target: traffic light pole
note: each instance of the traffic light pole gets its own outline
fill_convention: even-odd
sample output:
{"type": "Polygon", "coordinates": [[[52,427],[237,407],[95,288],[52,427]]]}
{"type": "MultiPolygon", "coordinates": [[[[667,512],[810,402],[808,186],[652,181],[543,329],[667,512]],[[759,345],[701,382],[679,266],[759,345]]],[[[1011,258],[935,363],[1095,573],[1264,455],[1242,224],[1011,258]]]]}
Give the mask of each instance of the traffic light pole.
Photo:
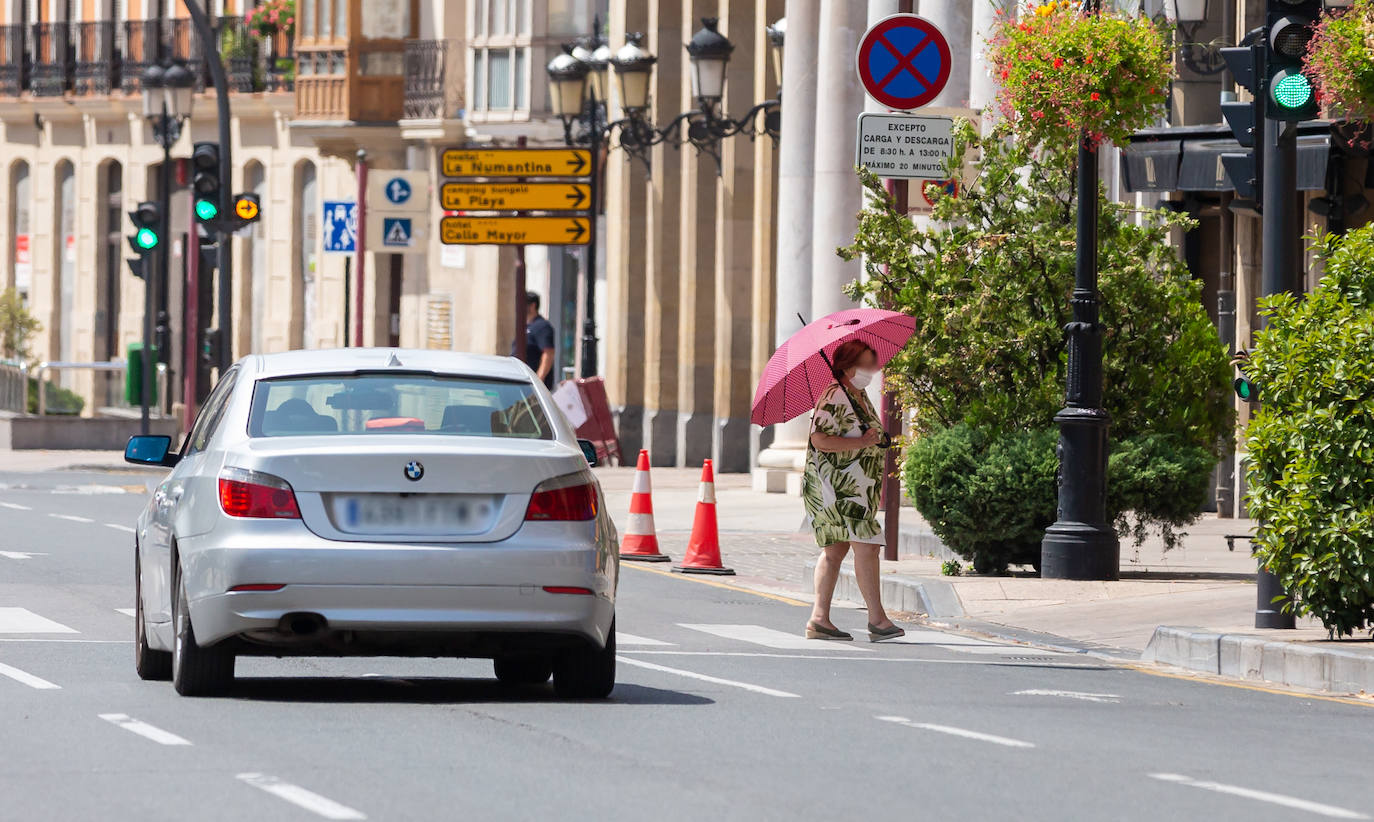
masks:
{"type": "MultiPolygon", "coordinates": [[[[202,52],[217,93],[218,128],[220,151],[220,178],[223,182],[220,191],[219,216],[230,214],[231,197],[229,184],[232,179],[231,112],[227,76],[212,27],[200,0],[184,0],[202,47],[202,52]]],[[[232,363],[232,247],[229,232],[220,231],[218,244],[218,284],[217,303],[220,337],[218,369],[222,376],[232,363]]]]}
{"type": "Polygon", "coordinates": [[[146,437],[150,432],[150,408],[154,383],[153,375],[154,365],[152,350],[155,335],[154,322],[154,314],[156,303],[155,289],[158,278],[155,273],[154,256],[161,250],[155,250],[142,254],[140,260],[144,284],[143,344],[141,354],[140,422],[140,433],[146,437]]]}

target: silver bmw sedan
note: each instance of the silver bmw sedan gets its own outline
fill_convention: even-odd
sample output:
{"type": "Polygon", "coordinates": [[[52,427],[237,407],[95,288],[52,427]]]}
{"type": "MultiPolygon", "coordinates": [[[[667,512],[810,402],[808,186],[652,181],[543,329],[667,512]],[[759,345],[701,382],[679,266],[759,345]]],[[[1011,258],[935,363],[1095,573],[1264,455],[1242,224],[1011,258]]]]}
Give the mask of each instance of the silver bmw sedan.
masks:
{"type": "Polygon", "coordinates": [[[172,467],[137,522],[135,562],[136,668],[143,680],[169,679],[183,696],[220,692],[232,682],[237,655],[492,657],[498,680],[512,684],[553,683],[558,695],[603,698],[613,689],[615,672],[614,606],[619,571],[616,534],[590,466],[596,454],[580,442],[536,375],[516,359],[418,350],[346,349],[249,356],[227,371],[211,393],[178,452],[167,437],[134,437],[125,452],[128,462],[172,467]]]}

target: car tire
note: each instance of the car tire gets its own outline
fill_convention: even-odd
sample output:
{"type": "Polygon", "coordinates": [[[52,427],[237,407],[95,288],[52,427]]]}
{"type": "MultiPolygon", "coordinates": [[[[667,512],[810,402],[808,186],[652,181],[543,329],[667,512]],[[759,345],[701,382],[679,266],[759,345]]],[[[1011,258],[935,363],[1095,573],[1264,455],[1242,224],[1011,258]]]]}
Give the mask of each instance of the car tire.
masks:
{"type": "Polygon", "coordinates": [[[604,648],[598,648],[591,645],[577,650],[564,653],[555,658],[553,668],[555,694],[565,698],[598,699],[607,697],[615,686],[616,657],[615,624],[613,619],[604,648]]]}
{"type": "Polygon", "coordinates": [[[525,686],[542,685],[548,681],[553,672],[553,662],[549,658],[533,656],[506,656],[494,658],[495,677],[504,685],[515,686],[525,686]]]}
{"type": "Polygon", "coordinates": [[[198,646],[190,617],[184,581],[177,567],[173,613],[174,628],[176,632],[172,657],[172,679],[175,690],[182,696],[201,696],[221,693],[229,687],[234,678],[235,654],[222,648],[198,646]]]}
{"type": "Polygon", "coordinates": [[[136,546],[135,557],[135,664],[137,675],[144,681],[166,681],[172,679],[172,656],[170,652],[155,650],[150,647],[147,640],[143,599],[141,589],[141,559],[136,546]]]}

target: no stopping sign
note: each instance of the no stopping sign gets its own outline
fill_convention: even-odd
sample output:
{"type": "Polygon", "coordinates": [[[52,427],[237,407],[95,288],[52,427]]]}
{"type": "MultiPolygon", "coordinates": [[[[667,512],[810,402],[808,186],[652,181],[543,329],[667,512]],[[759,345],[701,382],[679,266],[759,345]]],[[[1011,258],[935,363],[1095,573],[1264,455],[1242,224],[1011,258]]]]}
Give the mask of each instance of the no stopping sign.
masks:
{"type": "Polygon", "coordinates": [[[910,110],[929,104],[943,90],[950,76],[952,60],[948,42],[935,24],[917,15],[897,14],[886,18],[873,25],[861,40],[857,53],[858,73],[866,91],[878,103],[895,110],[910,110]]]}

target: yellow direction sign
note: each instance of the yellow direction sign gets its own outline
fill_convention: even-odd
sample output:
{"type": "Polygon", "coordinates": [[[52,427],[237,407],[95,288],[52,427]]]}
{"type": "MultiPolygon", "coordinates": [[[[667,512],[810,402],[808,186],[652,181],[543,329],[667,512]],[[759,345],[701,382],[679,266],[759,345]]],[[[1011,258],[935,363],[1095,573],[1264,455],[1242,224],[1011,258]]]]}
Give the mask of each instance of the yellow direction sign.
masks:
{"type": "Polygon", "coordinates": [[[584,245],[590,240],[590,221],[581,217],[506,217],[443,217],[440,226],[441,243],[452,245],[481,244],[502,245],[584,245]]]}
{"type": "Polygon", "coordinates": [[[442,170],[445,177],[585,177],[591,175],[591,158],[589,150],[561,148],[499,148],[495,149],[447,149],[442,154],[442,170]]]}
{"type": "Polygon", "coordinates": [[[441,207],[446,210],[474,211],[487,210],[518,210],[541,211],[576,210],[591,208],[591,187],[587,183],[461,183],[449,182],[442,185],[440,192],[441,207]]]}

